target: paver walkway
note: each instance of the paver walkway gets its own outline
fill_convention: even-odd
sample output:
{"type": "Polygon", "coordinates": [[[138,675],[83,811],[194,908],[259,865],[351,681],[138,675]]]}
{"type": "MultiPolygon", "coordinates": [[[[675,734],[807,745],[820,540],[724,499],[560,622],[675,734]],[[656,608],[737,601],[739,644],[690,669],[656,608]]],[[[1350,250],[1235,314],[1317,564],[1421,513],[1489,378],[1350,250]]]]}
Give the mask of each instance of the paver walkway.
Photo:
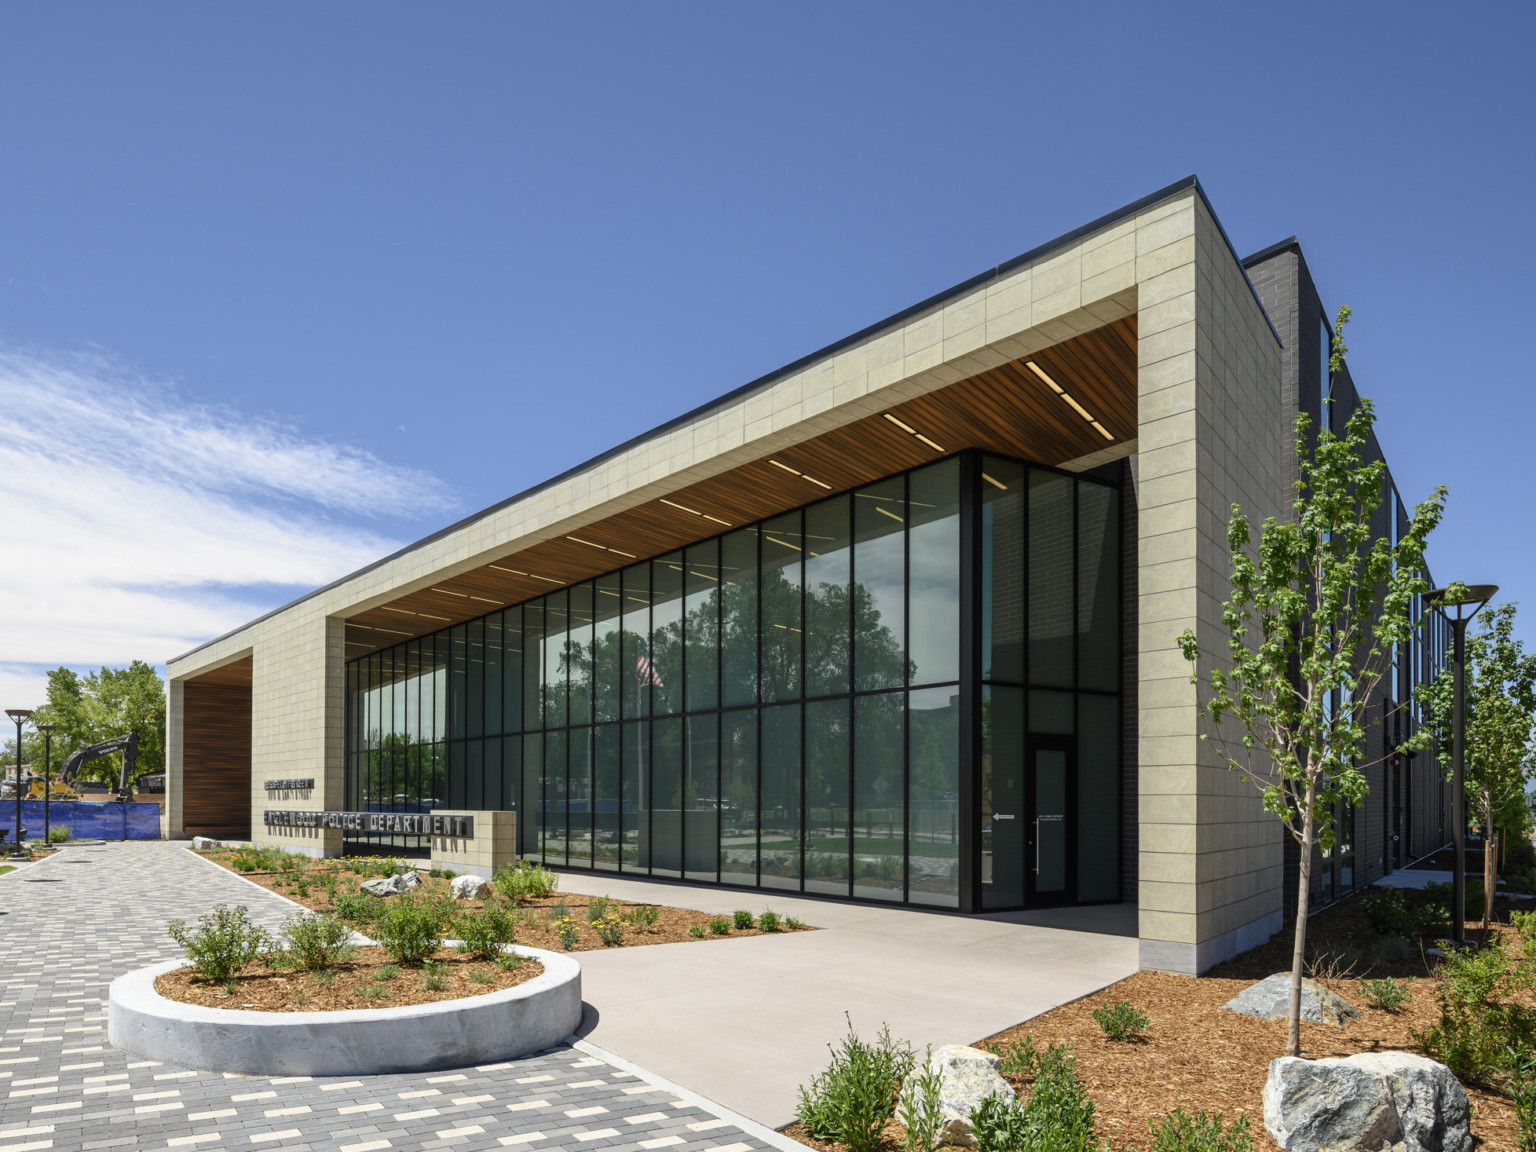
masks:
{"type": "Polygon", "coordinates": [[[337,1152],[431,1149],[572,1149],[755,1152],[785,1138],[743,1130],[720,1110],[574,1047],[501,1064],[423,1073],[351,1078],[253,1077],[185,1069],[136,1058],[110,1046],[106,1039],[106,998],[109,981],[124,972],[180,955],[164,928],[171,919],[193,920],[215,903],[245,904],[258,922],[276,929],[295,906],[194,856],[179,844],[129,843],[70,848],[0,880],[0,1152],[121,1148],[333,1150],[337,1152]]]}

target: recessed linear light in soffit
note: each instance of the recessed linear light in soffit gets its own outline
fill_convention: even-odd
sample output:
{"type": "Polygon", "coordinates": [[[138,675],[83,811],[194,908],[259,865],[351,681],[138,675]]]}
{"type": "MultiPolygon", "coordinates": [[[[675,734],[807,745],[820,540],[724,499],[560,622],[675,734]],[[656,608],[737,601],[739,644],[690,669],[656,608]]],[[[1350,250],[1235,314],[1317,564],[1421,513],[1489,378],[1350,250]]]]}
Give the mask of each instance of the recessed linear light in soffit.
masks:
{"type": "Polygon", "coordinates": [[[1038,365],[1033,361],[1026,361],[1026,366],[1060,398],[1064,401],[1107,440],[1113,441],[1115,437],[1069,393],[1038,365]]]}

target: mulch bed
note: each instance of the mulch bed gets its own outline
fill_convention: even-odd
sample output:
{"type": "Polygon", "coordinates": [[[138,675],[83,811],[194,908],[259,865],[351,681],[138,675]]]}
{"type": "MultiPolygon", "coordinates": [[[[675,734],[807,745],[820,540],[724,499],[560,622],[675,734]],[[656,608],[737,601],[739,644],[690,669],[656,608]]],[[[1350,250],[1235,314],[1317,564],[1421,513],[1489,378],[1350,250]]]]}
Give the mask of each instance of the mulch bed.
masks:
{"type": "MultiPolygon", "coordinates": [[[[1220,1006],[1256,981],[1290,968],[1293,927],[1288,925],[1270,941],[1195,978],[1143,972],[980,1041],[1002,1045],[1031,1035],[1039,1048],[1051,1043],[1071,1045],[1081,1078],[1096,1107],[1097,1137],[1108,1138],[1115,1151],[1150,1149],[1149,1123],[1159,1123],[1172,1111],[1219,1113],[1228,1124],[1247,1112],[1255,1149],[1278,1152],[1279,1147],[1264,1130],[1262,1095],[1270,1061],[1285,1052],[1288,1022],[1263,1020],[1221,1010],[1220,1006]],[[1111,1042],[1093,1018],[1092,1011],[1124,1001],[1144,1011],[1152,1021],[1141,1042],[1111,1042]]],[[[1303,1055],[1315,1059],[1379,1050],[1420,1051],[1410,1035],[1436,1022],[1439,981],[1433,974],[1433,962],[1416,949],[1406,959],[1374,965],[1360,957],[1354,945],[1365,922],[1355,898],[1318,913],[1308,924],[1308,952],[1314,959],[1313,976],[1358,1007],[1362,1014],[1343,1027],[1302,1022],[1303,1055]],[[1368,1007],[1358,988],[1360,978],[1413,977],[1412,1000],[1396,1014],[1368,1007]]],[[[1471,1086],[1472,1132],[1480,1152],[1517,1148],[1519,1131],[1509,1098],[1471,1086]]],[[[818,1141],[795,1123],[785,1133],[820,1152],[842,1152],[842,1146],[818,1141]]],[[[898,1152],[905,1131],[894,1119],[885,1131],[885,1152],[898,1152]]],[[[1467,936],[1480,937],[1477,922],[1467,922],[1467,936]]],[[[1507,919],[1507,900],[1495,905],[1500,919],[1507,919]]],[[[1029,1082],[1010,1077],[1014,1089],[1024,1091],[1029,1082]]],[[[1508,934],[1508,925],[1498,924],[1491,931],[1508,934]]]]}
{"type": "Polygon", "coordinates": [[[525,959],[514,968],[504,970],[496,962],[474,960],[452,949],[440,949],[433,957],[440,988],[427,988],[427,972],[421,967],[405,967],[392,963],[380,948],[358,948],[355,957],[325,974],[298,972],[283,968],[269,970],[258,963],[247,965],[238,976],[233,989],[202,980],[191,967],[164,974],[155,981],[155,989],[164,998],[208,1007],[282,1012],[319,1011],[407,1006],[481,995],[522,984],[545,971],[538,961],[525,959]]]}
{"type": "MultiPolygon", "coordinates": [[[[795,930],[784,925],[777,933],[766,933],[759,928],[739,929],[733,926],[724,934],[715,934],[708,926],[719,917],[708,913],[662,905],[643,905],[609,898],[608,911],[623,917],[641,907],[656,908],[656,924],[646,927],[627,925],[620,945],[605,945],[590,921],[589,908],[599,897],[557,893],[553,896],[528,900],[516,908],[521,919],[517,937],[519,942],[554,951],[565,951],[554,921],[563,914],[577,923],[578,940],[569,952],[669,943],[696,942],[814,930],[808,925],[795,930]],[[690,928],[703,927],[703,936],[689,935],[690,928]]],[[[327,874],[338,876],[337,893],[356,894],[366,874],[351,871],[346,860],[315,860],[308,865],[303,880],[282,872],[242,872],[232,867],[229,850],[214,850],[198,853],[231,871],[310,909],[331,914],[335,909],[322,883],[327,874]]],[[[422,883],[412,895],[448,899],[450,880],[421,873],[422,883]]],[[[487,901],[454,901],[455,909],[470,911],[483,907],[487,901]]],[[[358,930],[367,934],[367,924],[358,924],[358,930]]],[[[495,895],[491,902],[507,904],[495,895]]]]}

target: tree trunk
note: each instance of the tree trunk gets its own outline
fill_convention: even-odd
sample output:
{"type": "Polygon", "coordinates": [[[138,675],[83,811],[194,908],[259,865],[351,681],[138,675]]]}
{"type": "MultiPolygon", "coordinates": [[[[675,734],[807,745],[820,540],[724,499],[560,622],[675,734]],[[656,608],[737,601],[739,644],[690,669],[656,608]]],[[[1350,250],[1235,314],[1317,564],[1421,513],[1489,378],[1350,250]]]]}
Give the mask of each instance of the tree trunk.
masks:
{"type": "Polygon", "coordinates": [[[1294,933],[1288,1025],[1288,1038],[1287,1055],[1293,1057],[1301,1056],[1300,1039],[1301,984],[1303,975],[1313,849],[1315,837],[1313,806],[1315,795],[1315,784],[1309,780],[1302,819],[1296,923],[1294,933]]]}
{"type": "Polygon", "coordinates": [[[1483,806],[1484,826],[1484,907],[1481,925],[1485,942],[1490,928],[1491,912],[1497,881],[1496,858],[1494,848],[1494,835],[1492,804],[1491,797],[1485,797],[1483,806]]]}

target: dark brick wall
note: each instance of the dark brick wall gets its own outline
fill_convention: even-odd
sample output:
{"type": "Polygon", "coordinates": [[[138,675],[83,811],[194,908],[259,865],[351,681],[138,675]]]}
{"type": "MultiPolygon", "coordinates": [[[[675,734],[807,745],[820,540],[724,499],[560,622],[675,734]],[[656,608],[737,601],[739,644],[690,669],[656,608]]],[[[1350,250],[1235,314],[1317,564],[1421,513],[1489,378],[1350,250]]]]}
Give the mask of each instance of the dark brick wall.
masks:
{"type": "MultiPolygon", "coordinates": [[[[1438,781],[1428,753],[1401,764],[1394,782],[1388,763],[1391,689],[1384,679],[1372,694],[1367,710],[1366,773],[1371,793],[1353,814],[1354,868],[1349,887],[1337,852],[1332,860],[1313,859],[1314,886],[1323,868],[1331,880],[1326,893],[1330,899],[1368,885],[1389,869],[1395,804],[1402,807],[1401,825],[1410,839],[1403,851],[1403,862],[1438,847],[1446,837],[1448,794],[1438,781]]],[[[1298,243],[1288,242],[1247,263],[1248,274],[1282,340],[1283,397],[1292,425],[1300,412],[1307,412],[1315,429],[1322,418],[1339,434],[1360,399],[1347,367],[1333,379],[1333,401],[1326,414],[1321,412],[1326,375],[1324,325],[1326,314],[1298,243]]],[[[1295,907],[1300,866],[1297,846],[1287,837],[1284,878],[1284,905],[1288,912],[1295,907]]],[[[1396,508],[1386,500],[1375,516],[1373,531],[1385,535],[1396,508]]],[[[1288,452],[1287,477],[1292,485],[1299,476],[1294,448],[1288,452]]],[[[1366,450],[1371,459],[1385,458],[1374,436],[1366,450]]],[[[1400,681],[1405,700],[1407,687],[1404,676],[1400,681]]]]}

